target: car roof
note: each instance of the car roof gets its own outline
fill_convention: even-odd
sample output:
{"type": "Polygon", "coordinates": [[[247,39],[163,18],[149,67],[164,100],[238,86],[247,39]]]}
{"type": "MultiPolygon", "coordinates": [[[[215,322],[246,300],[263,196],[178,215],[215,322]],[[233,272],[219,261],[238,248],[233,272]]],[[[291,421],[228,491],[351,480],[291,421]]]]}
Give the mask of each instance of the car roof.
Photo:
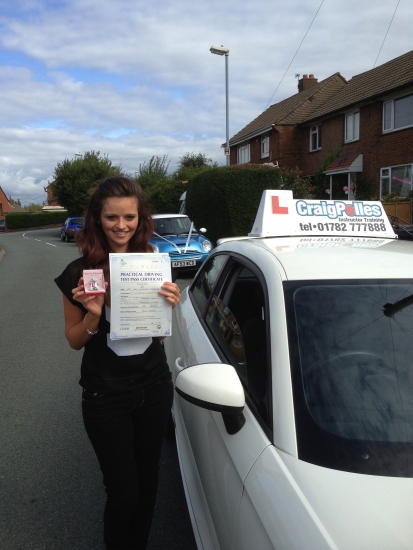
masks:
{"type": "Polygon", "coordinates": [[[326,237],[272,237],[270,238],[245,238],[223,242],[220,246],[215,249],[215,253],[226,250],[236,252],[251,259],[259,265],[266,264],[269,269],[281,264],[282,269],[278,269],[284,280],[368,279],[383,278],[390,279],[413,278],[413,242],[395,239],[326,237]]]}
{"type": "Polygon", "coordinates": [[[181,214],[153,214],[152,217],[153,219],[166,218],[188,218],[188,216],[181,214]]]}

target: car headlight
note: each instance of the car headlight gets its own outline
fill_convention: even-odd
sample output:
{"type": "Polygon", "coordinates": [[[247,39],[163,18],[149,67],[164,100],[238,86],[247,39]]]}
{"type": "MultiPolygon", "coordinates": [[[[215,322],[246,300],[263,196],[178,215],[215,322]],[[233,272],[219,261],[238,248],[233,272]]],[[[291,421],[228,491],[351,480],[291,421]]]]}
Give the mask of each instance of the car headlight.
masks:
{"type": "Polygon", "coordinates": [[[202,243],[202,248],[203,248],[205,252],[209,252],[212,248],[212,245],[210,241],[206,240],[205,239],[202,243]]]}
{"type": "Polygon", "coordinates": [[[159,253],[159,249],[155,244],[151,243],[149,244],[152,246],[154,254],[155,253],[159,253]]]}

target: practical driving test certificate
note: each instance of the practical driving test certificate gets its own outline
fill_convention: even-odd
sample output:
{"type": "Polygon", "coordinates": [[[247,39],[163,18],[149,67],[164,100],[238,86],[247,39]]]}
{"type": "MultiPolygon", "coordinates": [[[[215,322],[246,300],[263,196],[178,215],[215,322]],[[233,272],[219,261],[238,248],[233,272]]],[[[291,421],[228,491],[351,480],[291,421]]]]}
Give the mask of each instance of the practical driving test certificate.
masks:
{"type": "Polygon", "coordinates": [[[109,254],[110,270],[110,286],[111,302],[110,339],[115,340],[127,338],[132,338],[156,336],[171,336],[171,327],[172,305],[158,292],[165,281],[172,281],[170,259],[168,254],[160,253],[126,253],[124,254],[109,254]]]}

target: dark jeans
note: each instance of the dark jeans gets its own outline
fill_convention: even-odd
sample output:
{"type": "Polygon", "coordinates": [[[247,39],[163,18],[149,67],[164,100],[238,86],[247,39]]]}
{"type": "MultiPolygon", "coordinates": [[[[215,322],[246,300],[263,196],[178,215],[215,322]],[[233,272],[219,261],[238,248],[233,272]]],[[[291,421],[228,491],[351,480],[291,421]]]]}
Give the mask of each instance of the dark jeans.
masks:
{"type": "Polygon", "coordinates": [[[98,459],[103,475],[103,482],[106,488],[107,498],[104,514],[104,538],[107,550],[145,550],[152,522],[156,498],[158,479],[159,461],[163,437],[166,430],[173,399],[173,384],[169,378],[143,389],[111,394],[93,394],[84,390],[82,396],[82,408],[85,427],[98,459]]]}

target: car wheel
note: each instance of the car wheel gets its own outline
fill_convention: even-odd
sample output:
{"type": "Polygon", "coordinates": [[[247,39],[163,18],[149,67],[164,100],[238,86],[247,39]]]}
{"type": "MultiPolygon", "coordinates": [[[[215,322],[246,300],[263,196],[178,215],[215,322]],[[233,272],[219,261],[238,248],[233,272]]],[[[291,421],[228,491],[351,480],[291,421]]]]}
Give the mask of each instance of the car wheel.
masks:
{"type": "Polygon", "coordinates": [[[66,236],[64,232],[61,232],[60,237],[62,241],[66,241],[66,236]]]}

